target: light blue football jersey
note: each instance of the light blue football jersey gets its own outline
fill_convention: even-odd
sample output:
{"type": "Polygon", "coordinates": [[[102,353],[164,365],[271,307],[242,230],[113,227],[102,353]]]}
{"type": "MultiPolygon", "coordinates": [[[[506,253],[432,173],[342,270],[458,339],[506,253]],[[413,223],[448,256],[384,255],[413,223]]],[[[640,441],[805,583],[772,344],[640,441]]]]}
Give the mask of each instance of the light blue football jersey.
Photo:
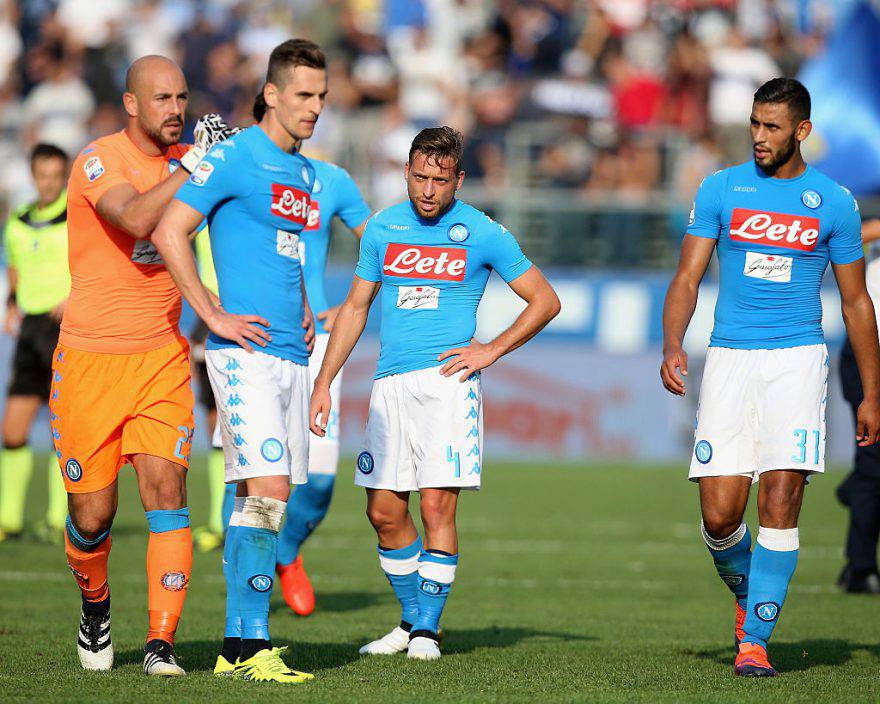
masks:
{"type": "MultiPolygon", "coordinates": [[[[300,235],[301,246],[301,261],[309,303],[314,315],[329,308],[330,304],[327,298],[324,279],[331,236],[331,225],[333,218],[338,216],[349,229],[354,229],[364,223],[371,213],[352,177],[342,168],[331,163],[311,158],[309,159],[315,170],[315,179],[311,193],[311,203],[308,224],[300,235]]],[[[317,323],[319,333],[323,328],[322,323],[317,323]]]]}
{"type": "Polygon", "coordinates": [[[744,349],[775,349],[824,343],[820,291],[821,281],[829,261],[835,264],[850,264],[862,258],[861,223],[857,203],[849,191],[810,166],[799,177],[784,179],[768,177],[753,161],[716,172],[704,180],[698,191],[687,230],[690,235],[716,239],[720,271],[720,285],[710,346],[744,349]]]}
{"type": "MultiPolygon", "coordinates": [[[[302,326],[304,308],[301,288],[300,235],[307,223],[315,171],[310,162],[298,153],[287,153],[276,146],[259,126],[253,126],[212,148],[175,197],[207,217],[221,303],[227,312],[239,314],[257,314],[269,320],[272,340],[262,351],[300,364],[308,364],[308,353],[302,326]]],[[[237,343],[219,338],[212,333],[205,344],[208,349],[235,347],[237,343]]]]}
{"type": "Polygon", "coordinates": [[[475,332],[477,308],[493,269],[508,283],[525,273],[532,265],[522,252],[514,236],[482,212],[458,200],[437,220],[420,219],[408,200],[377,213],[369,220],[361,244],[359,261],[354,274],[365,280],[381,283],[380,354],[375,378],[437,366],[437,356],[448,349],[468,345],[475,332]]]}

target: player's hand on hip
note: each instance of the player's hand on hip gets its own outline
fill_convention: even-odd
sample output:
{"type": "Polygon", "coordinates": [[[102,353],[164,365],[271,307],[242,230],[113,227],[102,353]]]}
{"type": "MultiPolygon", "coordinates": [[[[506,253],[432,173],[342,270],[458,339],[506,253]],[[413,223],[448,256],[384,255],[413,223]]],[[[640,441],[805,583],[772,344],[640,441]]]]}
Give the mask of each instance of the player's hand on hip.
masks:
{"type": "Polygon", "coordinates": [[[438,356],[438,361],[448,360],[440,369],[441,374],[448,377],[462,371],[459,381],[464,383],[470,375],[487,367],[496,362],[499,356],[491,344],[483,344],[476,340],[472,340],[469,346],[447,350],[438,356]]]}
{"type": "Polygon", "coordinates": [[[660,372],[661,379],[664,386],[667,390],[676,395],[684,396],[686,392],[686,385],[683,377],[687,375],[688,356],[684,350],[680,347],[666,349],[664,352],[664,359],[661,365],[660,372]]]}
{"type": "Polygon", "coordinates": [[[309,413],[310,423],[309,427],[312,433],[320,437],[324,437],[332,404],[330,392],[328,387],[322,386],[316,384],[311,396],[309,413]]]}
{"type": "Polygon", "coordinates": [[[856,435],[858,446],[863,447],[877,444],[880,439],[880,402],[876,401],[870,401],[866,399],[860,404],[857,412],[856,435]]]}
{"type": "Polygon", "coordinates": [[[254,352],[250,342],[256,343],[260,347],[264,347],[271,341],[271,337],[265,328],[269,327],[269,321],[257,315],[229,314],[221,308],[216,308],[214,314],[210,319],[205,321],[211,331],[219,337],[236,343],[249,352],[254,352]]]}
{"type": "Polygon", "coordinates": [[[317,320],[323,324],[324,329],[327,333],[331,332],[342,305],[340,304],[318,313],[317,320]]]}

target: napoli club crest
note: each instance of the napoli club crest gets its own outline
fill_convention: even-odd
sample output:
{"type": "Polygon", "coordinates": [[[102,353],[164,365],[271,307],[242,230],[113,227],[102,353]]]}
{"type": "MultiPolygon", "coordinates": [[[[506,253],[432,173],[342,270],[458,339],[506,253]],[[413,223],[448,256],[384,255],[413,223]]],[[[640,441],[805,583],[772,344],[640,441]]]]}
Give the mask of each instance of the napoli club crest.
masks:
{"type": "Polygon", "coordinates": [[[697,460],[702,464],[706,464],[712,459],[713,451],[711,444],[705,440],[701,440],[696,443],[694,452],[697,460]]]}
{"type": "Polygon", "coordinates": [[[68,478],[72,482],[78,482],[82,477],[83,471],[81,466],[76,459],[70,458],[65,465],[65,472],[68,478]]]}
{"type": "Polygon", "coordinates": [[[371,474],[374,468],[374,460],[371,454],[366,451],[362,451],[357,458],[357,469],[363,474],[371,474]]]}
{"type": "Polygon", "coordinates": [[[467,227],[464,224],[458,223],[451,226],[448,231],[448,239],[454,242],[463,242],[468,239],[470,233],[467,227]]]}
{"type": "Polygon", "coordinates": [[[803,192],[801,196],[802,203],[807,207],[811,209],[816,209],[822,204],[822,197],[814,190],[808,189],[803,192]]]}

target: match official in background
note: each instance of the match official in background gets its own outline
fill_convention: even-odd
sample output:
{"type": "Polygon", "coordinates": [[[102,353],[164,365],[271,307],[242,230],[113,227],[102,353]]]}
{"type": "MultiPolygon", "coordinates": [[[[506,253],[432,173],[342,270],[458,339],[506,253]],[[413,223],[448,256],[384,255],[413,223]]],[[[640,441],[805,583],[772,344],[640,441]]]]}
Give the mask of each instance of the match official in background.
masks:
{"type": "MultiPolygon", "coordinates": [[[[847,561],[837,583],[847,592],[880,594],[880,576],[878,572],[878,539],[880,535],[880,445],[860,446],[856,444],[853,470],[840,485],[837,490],[838,499],[849,509],[849,523],[845,552],[847,561]]],[[[843,394],[853,411],[854,417],[863,399],[862,385],[853,349],[847,336],[841,353],[840,372],[843,394]]],[[[875,255],[866,270],[867,287],[877,311],[880,304],[880,256],[875,255]]],[[[862,235],[863,243],[867,245],[880,239],[880,218],[863,222],[862,235]]]]}
{"type": "MultiPolygon", "coordinates": [[[[60,322],[70,290],[70,278],[67,256],[67,201],[66,184],[69,167],[68,155],[55,145],[39,144],[32,149],[30,161],[37,199],[14,212],[7,222],[4,235],[8,270],[9,292],[4,330],[8,335],[18,335],[3,422],[3,448],[0,454],[0,541],[20,535],[24,525],[24,504],[33,466],[32,450],[28,445],[29,433],[41,406],[47,403],[50,388],[52,356],[58,339],[60,322]]],[[[67,510],[66,494],[56,458],[49,456],[49,505],[45,520],[40,526],[40,533],[47,539],[62,540],[67,510]]]]}

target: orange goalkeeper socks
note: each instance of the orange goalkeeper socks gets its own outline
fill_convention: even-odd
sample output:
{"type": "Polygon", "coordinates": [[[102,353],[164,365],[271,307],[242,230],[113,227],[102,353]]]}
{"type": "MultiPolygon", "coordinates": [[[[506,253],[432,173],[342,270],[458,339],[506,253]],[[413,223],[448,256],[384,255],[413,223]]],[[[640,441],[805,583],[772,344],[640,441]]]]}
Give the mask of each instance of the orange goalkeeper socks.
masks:
{"type": "Polygon", "coordinates": [[[183,607],[192,567],[192,544],[188,508],[174,510],[154,510],[146,513],[150,529],[147,557],[149,628],[147,641],[159,638],[173,645],[175,633],[183,607]]]}
{"type": "Polygon", "coordinates": [[[108,561],[112,540],[108,530],[93,540],[84,539],[77,531],[69,516],[66,521],[65,540],[65,550],[69,567],[77,581],[85,600],[91,602],[99,602],[104,600],[109,596],[108,573],[108,561]]]}

